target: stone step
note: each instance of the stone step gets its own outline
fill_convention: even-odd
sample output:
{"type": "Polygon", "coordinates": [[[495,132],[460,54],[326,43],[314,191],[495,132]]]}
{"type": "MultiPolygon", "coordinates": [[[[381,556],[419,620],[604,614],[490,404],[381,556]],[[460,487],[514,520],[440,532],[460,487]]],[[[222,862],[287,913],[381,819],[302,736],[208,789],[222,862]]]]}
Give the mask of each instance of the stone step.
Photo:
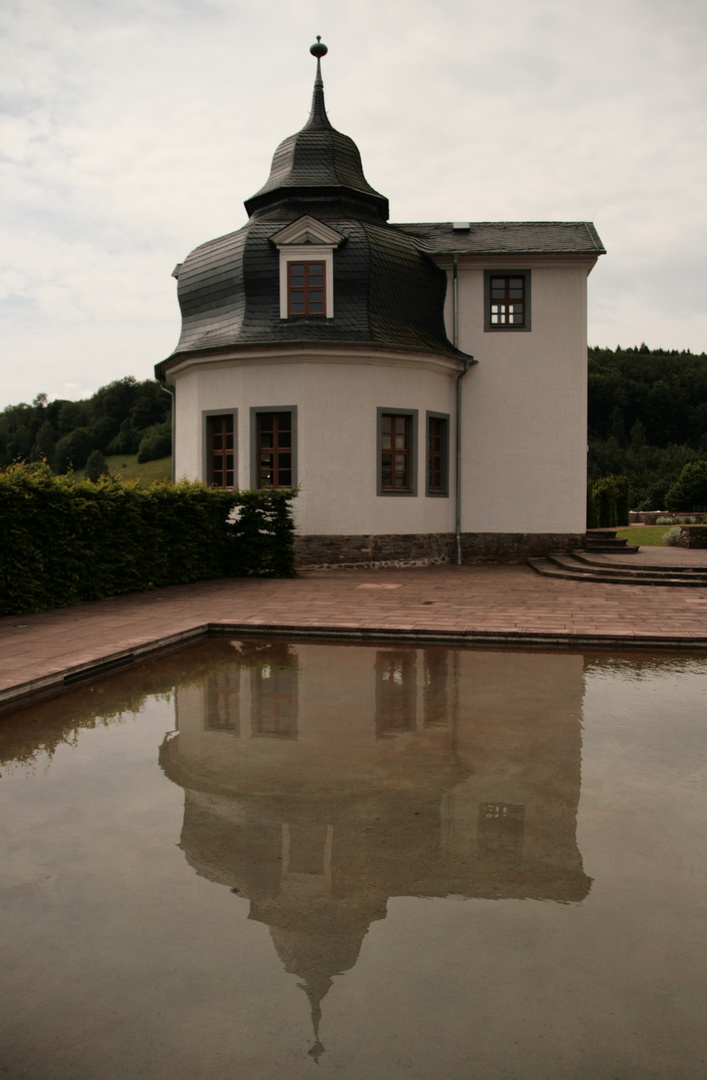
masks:
{"type": "Polygon", "coordinates": [[[609,543],[586,541],[586,550],[592,552],[610,554],[623,554],[621,553],[634,554],[639,551],[639,546],[629,545],[625,541],[619,541],[616,546],[609,543]]]}
{"type": "Polygon", "coordinates": [[[568,555],[563,558],[563,553],[558,553],[547,558],[528,558],[528,564],[541,575],[566,580],[598,583],[652,586],[707,587],[707,575],[698,571],[692,576],[682,575],[673,573],[673,568],[654,568],[652,573],[635,573],[629,568],[606,568],[594,567],[578,562],[574,563],[568,555]]]}
{"type": "Polygon", "coordinates": [[[560,552],[551,554],[549,558],[563,568],[570,571],[578,569],[611,577],[634,578],[638,581],[645,579],[649,583],[666,579],[672,580],[684,577],[684,584],[695,585],[707,585],[707,568],[660,566],[639,566],[632,564],[622,566],[592,559],[590,555],[583,551],[576,551],[571,553],[560,552]]]}
{"type": "Polygon", "coordinates": [[[615,529],[588,529],[585,534],[585,550],[604,553],[634,553],[638,551],[638,546],[629,545],[626,538],[617,538],[615,529]]]}
{"type": "Polygon", "coordinates": [[[551,555],[550,558],[568,558],[587,565],[589,567],[611,573],[620,573],[624,574],[628,572],[639,575],[647,574],[653,576],[658,575],[679,576],[686,575],[692,578],[702,576],[707,582],[707,567],[697,567],[681,565],[677,566],[644,565],[629,564],[628,566],[622,566],[592,557],[601,553],[582,550],[575,550],[570,553],[564,552],[551,555]]]}
{"type": "Polygon", "coordinates": [[[639,550],[633,544],[629,544],[625,537],[616,537],[616,529],[587,529],[584,536],[584,544],[587,551],[597,551],[605,554],[627,552],[634,555],[639,550]]]}

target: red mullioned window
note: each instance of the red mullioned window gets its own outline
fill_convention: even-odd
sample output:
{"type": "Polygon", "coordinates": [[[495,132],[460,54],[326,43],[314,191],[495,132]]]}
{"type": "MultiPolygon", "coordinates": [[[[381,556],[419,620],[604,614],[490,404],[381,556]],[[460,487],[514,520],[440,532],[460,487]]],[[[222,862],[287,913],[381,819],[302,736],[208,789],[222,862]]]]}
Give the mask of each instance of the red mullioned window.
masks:
{"type": "Polygon", "coordinates": [[[492,275],[490,279],[490,323],[492,327],[499,326],[525,326],[526,315],[525,277],[509,275],[492,275]]]}
{"type": "Polygon", "coordinates": [[[292,488],[292,414],[288,412],[258,413],[257,433],[258,487],[292,488]]]}
{"type": "Polygon", "coordinates": [[[428,444],[428,491],[433,492],[443,492],[445,488],[445,471],[444,467],[446,426],[446,420],[442,418],[429,417],[428,444]]]}
{"type": "Polygon", "coordinates": [[[381,418],[382,423],[381,432],[382,436],[381,447],[382,451],[381,466],[381,490],[405,490],[410,488],[411,416],[384,413],[381,418]]]}
{"type": "Polygon", "coordinates": [[[325,262],[291,262],[287,264],[288,274],[288,316],[325,316],[326,312],[325,301],[325,262]]]}
{"type": "Polygon", "coordinates": [[[222,488],[234,488],[234,418],[232,414],[207,417],[208,457],[208,473],[210,486],[222,488]]]}

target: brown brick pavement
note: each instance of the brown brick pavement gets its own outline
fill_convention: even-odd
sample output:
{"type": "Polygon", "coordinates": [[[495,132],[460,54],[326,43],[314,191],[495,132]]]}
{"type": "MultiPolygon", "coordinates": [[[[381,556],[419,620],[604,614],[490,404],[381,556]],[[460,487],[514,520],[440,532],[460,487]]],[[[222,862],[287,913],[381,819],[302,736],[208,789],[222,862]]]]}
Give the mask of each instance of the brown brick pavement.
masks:
{"type": "Polygon", "coordinates": [[[367,572],[358,571],[313,571],[292,580],[230,579],[162,589],[146,594],[134,594],[36,615],[0,617],[0,709],[28,695],[52,692],[63,685],[65,676],[80,678],[82,670],[102,661],[117,662],[203,634],[207,625],[260,629],[270,627],[312,633],[324,628],[334,633],[424,636],[449,635],[453,638],[514,644],[646,647],[707,650],[707,589],[620,585],[563,581],[540,576],[526,566],[439,567],[367,572]]]}

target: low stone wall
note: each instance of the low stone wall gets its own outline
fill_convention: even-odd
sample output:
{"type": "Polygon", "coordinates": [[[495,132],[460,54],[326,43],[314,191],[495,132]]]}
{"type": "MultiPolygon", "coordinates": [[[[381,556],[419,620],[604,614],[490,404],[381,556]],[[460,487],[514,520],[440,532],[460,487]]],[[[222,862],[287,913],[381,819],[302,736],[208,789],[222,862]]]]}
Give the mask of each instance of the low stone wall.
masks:
{"type": "Polygon", "coordinates": [[[665,510],[660,511],[633,511],[629,512],[629,525],[642,524],[647,525],[666,524],[666,529],[672,523],[682,524],[686,519],[694,519],[697,512],[672,512],[665,510]],[[669,519],[667,522],[661,519],[669,519]]]}
{"type": "Polygon", "coordinates": [[[707,526],[703,525],[681,525],[679,543],[681,547],[696,549],[703,549],[707,548],[707,526]]]}
{"type": "MultiPolygon", "coordinates": [[[[434,534],[340,535],[316,535],[298,536],[295,541],[296,562],[300,568],[350,568],[371,569],[441,564],[456,561],[456,539],[453,533],[434,534]]],[[[584,534],[463,533],[461,539],[463,564],[490,563],[521,563],[529,557],[542,556],[554,551],[566,551],[584,547],[584,534]]]]}

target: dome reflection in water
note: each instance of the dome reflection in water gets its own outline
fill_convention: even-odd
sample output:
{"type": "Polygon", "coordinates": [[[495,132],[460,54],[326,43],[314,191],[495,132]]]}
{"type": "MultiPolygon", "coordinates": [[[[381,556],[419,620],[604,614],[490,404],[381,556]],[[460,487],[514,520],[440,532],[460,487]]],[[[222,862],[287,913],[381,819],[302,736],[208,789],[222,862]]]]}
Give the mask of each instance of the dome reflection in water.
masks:
{"type": "Polygon", "coordinates": [[[582,901],[590,887],[576,842],[576,819],[580,790],[582,656],[561,655],[510,654],[409,647],[348,648],[326,645],[233,641],[220,643],[218,664],[200,681],[176,690],[176,730],[162,745],[159,760],[167,776],[186,790],[181,846],[188,863],[202,876],[225,885],[250,901],[250,917],[267,925],[285,970],[298,976],[310,1002],[315,1041],[310,1053],[317,1057],[324,1049],[318,1035],[322,1004],[335,976],[353,968],[371,922],[385,918],[387,901],[391,896],[511,898],[564,901],[582,901]]]}

